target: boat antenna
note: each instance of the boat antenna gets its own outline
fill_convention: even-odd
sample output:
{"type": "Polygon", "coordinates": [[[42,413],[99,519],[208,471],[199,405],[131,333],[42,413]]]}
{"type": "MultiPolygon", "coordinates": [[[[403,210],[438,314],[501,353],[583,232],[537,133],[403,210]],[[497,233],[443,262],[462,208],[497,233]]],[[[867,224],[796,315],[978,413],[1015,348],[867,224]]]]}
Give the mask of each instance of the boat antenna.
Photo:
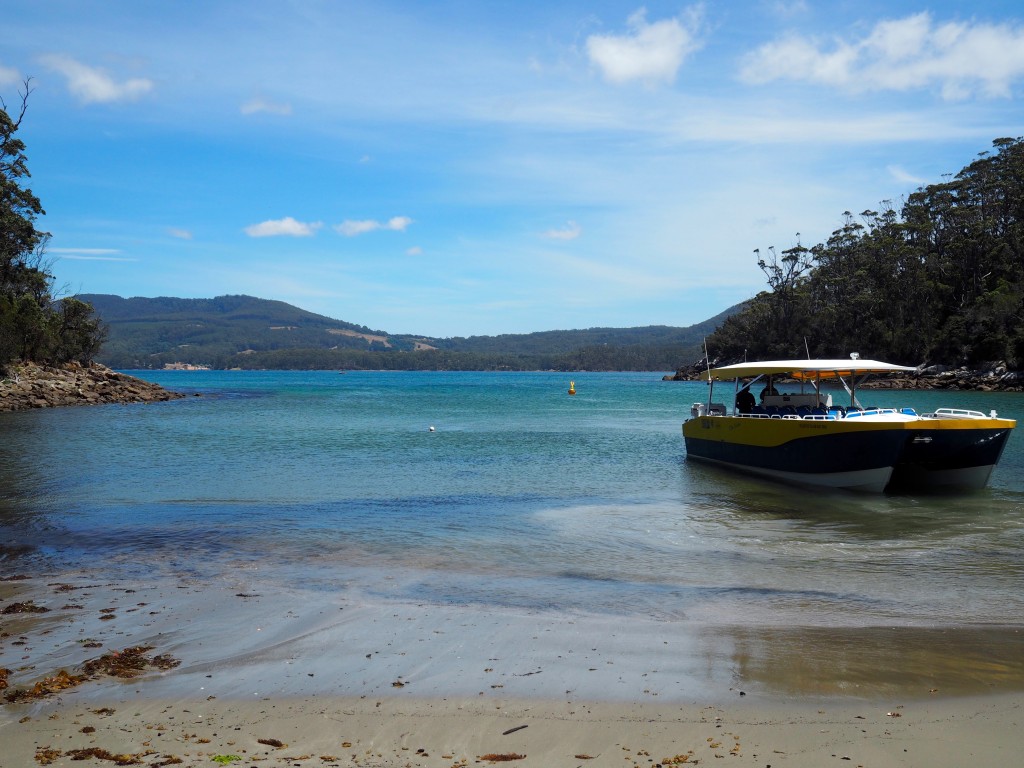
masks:
{"type": "Polygon", "coordinates": [[[703,341],[705,356],[706,368],[708,376],[708,383],[709,387],[708,392],[708,410],[710,413],[710,408],[712,399],[713,385],[710,373],[710,362],[707,344],[706,337],[703,337],[703,341]]]}
{"type": "Polygon", "coordinates": [[[812,359],[811,358],[809,351],[809,347],[808,345],[807,338],[805,335],[804,340],[805,346],[805,350],[807,357],[808,360],[812,359]]]}

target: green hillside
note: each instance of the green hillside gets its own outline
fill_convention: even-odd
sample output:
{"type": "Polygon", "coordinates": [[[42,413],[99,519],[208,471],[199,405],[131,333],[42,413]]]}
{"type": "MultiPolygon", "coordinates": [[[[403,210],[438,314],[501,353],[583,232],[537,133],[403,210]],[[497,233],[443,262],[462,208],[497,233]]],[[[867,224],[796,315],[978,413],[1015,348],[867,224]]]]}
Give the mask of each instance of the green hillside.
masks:
{"type": "Polygon", "coordinates": [[[126,298],[102,294],[85,294],[78,298],[91,304],[108,328],[108,339],[96,359],[115,368],[160,368],[172,362],[221,368],[316,369],[438,369],[461,370],[672,370],[700,356],[701,340],[739,307],[689,328],[661,326],[552,331],[528,334],[439,339],[422,336],[395,335],[308,312],[283,302],[240,295],[209,299],[153,298],[126,298]]]}

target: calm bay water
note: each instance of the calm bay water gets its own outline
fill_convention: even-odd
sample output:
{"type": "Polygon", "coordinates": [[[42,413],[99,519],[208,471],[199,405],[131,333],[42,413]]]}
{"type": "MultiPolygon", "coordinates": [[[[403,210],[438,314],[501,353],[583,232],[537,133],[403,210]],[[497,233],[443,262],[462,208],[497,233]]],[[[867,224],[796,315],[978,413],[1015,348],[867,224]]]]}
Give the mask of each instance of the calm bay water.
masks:
{"type": "MultiPolygon", "coordinates": [[[[141,580],[173,576],[218,580],[242,568],[302,590],[337,590],[378,600],[660,618],[706,625],[801,627],[1020,625],[1024,610],[1024,445],[1015,433],[987,491],[960,497],[865,496],[800,490],[688,463],[679,427],[705,385],[662,381],[654,374],[291,372],[144,372],[143,377],[200,396],[166,404],[61,409],[0,416],[0,567],[3,573],[55,573],[67,569],[141,580]],[[572,378],[579,394],[566,395],[572,378]]],[[[877,392],[872,404],[968,407],[1021,419],[1024,397],[1009,394],[877,392]]]]}

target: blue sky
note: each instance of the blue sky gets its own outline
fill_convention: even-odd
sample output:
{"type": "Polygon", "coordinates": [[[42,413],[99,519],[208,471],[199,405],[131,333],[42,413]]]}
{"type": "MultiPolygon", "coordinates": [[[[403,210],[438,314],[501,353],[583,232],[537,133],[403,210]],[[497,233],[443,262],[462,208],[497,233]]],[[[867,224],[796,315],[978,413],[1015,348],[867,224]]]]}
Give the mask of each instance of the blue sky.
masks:
{"type": "Polygon", "coordinates": [[[1024,13],[1017,2],[825,2],[770,0],[688,3],[551,0],[503,2],[223,2],[15,1],[5,3],[0,60],[0,94],[11,107],[26,76],[33,88],[22,129],[35,193],[42,199],[57,282],[72,292],[197,297],[244,293],[277,300],[378,330],[444,337],[608,326],[689,325],[705,319],[765,287],[753,250],[822,242],[842,223],[843,213],[875,209],[960,170],[999,137],[1024,135],[1024,13]]]}

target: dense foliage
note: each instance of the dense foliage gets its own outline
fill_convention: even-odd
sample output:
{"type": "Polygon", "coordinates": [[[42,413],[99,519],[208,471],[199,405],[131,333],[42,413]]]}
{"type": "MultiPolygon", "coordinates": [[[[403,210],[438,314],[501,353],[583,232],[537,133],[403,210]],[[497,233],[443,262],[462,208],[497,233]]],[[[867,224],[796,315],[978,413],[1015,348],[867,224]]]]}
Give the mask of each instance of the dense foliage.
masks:
{"type": "Polygon", "coordinates": [[[849,353],[904,364],[939,363],[956,365],[1005,360],[1012,368],[1024,367],[1024,140],[1004,138],[994,141],[994,152],[987,152],[946,182],[925,187],[910,195],[899,211],[889,202],[855,216],[846,211],[843,224],[826,242],[808,249],[800,245],[778,254],[773,249],[757,263],[766,274],[769,290],[757,295],[743,311],[728,318],[708,340],[710,355],[720,361],[814,357],[844,357],[849,353]]]}
{"type": "Polygon", "coordinates": [[[171,362],[222,368],[273,369],[576,370],[632,370],[669,371],[698,354],[702,338],[715,329],[728,312],[689,328],[659,326],[623,329],[597,328],[514,335],[461,337],[441,339],[408,335],[393,335],[308,312],[285,303],[246,296],[223,296],[212,299],[132,298],[96,294],[81,297],[92,304],[110,327],[110,337],[97,359],[115,368],[159,368],[171,362]]]}
{"type": "Polygon", "coordinates": [[[89,362],[100,348],[103,338],[102,326],[89,305],[75,298],[55,298],[53,289],[54,279],[45,258],[45,248],[50,235],[35,228],[36,219],[45,213],[39,199],[24,185],[29,176],[24,144],[16,135],[25,114],[29,90],[27,82],[19,112],[14,119],[0,98],[0,371],[5,370],[13,360],[22,359],[44,363],[89,362]]]}

